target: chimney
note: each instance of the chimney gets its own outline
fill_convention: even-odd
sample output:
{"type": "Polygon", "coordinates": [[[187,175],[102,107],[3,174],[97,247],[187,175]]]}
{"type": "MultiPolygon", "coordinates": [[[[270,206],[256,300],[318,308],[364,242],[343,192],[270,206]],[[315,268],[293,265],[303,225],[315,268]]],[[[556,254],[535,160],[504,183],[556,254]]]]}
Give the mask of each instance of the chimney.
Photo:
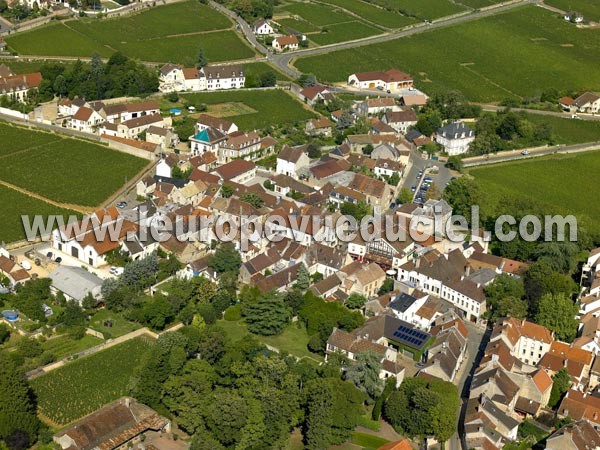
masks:
{"type": "Polygon", "coordinates": [[[467,265],[465,270],[466,276],[469,276],[471,271],[471,269],[470,265],[467,265]]]}
{"type": "Polygon", "coordinates": [[[415,268],[419,269],[418,268],[420,267],[420,259],[422,258],[418,257],[415,262],[415,268]]]}

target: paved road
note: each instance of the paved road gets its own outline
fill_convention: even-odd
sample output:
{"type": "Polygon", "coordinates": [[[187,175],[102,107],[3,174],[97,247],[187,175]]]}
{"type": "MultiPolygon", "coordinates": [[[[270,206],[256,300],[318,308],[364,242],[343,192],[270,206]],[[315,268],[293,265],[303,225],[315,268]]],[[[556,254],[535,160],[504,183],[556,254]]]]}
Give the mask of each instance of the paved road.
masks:
{"type": "MultiPolygon", "coordinates": [[[[523,108],[509,108],[513,111],[520,111],[529,113],[562,118],[568,118],[572,120],[600,121],[600,115],[588,114],[577,113],[577,118],[573,119],[572,117],[573,113],[567,112],[548,111],[542,110],[523,108]]],[[[493,112],[502,111],[507,108],[503,106],[475,103],[473,103],[480,106],[485,111],[491,111],[493,112]]]]}
{"type": "Polygon", "coordinates": [[[600,142],[596,142],[594,143],[588,143],[572,145],[561,145],[545,147],[544,148],[532,149],[528,155],[522,155],[520,150],[506,151],[479,157],[465,158],[463,161],[463,167],[472,167],[497,163],[524,159],[544,156],[556,153],[575,153],[600,150],[600,142]]]}
{"type": "Polygon", "coordinates": [[[211,7],[212,7],[231,18],[237,23],[239,28],[253,47],[258,51],[263,54],[267,54],[268,50],[262,43],[258,41],[255,35],[252,30],[251,26],[240,16],[236,13],[228,9],[224,6],[216,2],[211,0],[209,3],[211,7]]]}
{"type": "Polygon", "coordinates": [[[315,55],[324,54],[334,51],[358,47],[385,42],[412,35],[465,22],[472,21],[516,8],[526,4],[538,4],[537,0],[524,0],[522,1],[489,9],[441,19],[432,23],[426,23],[415,25],[410,28],[374,36],[362,39],[335,44],[321,46],[319,47],[288,52],[281,54],[271,54],[267,55],[268,60],[282,71],[287,74],[295,78],[299,76],[301,72],[290,65],[293,59],[300,57],[315,55]]]}

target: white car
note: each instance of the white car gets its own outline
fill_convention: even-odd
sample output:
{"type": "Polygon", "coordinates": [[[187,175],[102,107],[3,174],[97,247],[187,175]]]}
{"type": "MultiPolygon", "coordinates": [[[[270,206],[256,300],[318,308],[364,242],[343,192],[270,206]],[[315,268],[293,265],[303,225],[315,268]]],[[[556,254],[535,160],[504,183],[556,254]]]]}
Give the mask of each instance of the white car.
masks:
{"type": "Polygon", "coordinates": [[[522,155],[526,156],[530,154],[531,153],[527,150],[522,150],[521,153],[522,155]]]}

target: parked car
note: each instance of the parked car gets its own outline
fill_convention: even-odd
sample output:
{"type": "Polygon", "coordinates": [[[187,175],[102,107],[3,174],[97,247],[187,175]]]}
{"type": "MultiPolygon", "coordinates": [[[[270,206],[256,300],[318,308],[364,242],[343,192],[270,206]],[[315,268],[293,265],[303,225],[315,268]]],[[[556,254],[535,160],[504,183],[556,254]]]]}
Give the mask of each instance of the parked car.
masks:
{"type": "Polygon", "coordinates": [[[424,180],[426,182],[431,182],[434,180],[430,177],[425,177],[424,180]]]}
{"type": "Polygon", "coordinates": [[[121,275],[124,271],[124,268],[115,266],[112,266],[109,271],[112,274],[116,276],[117,276],[121,275]]]}
{"type": "Polygon", "coordinates": [[[62,262],[62,258],[61,257],[57,257],[55,260],[56,263],[60,264],[62,262]]]}
{"type": "Polygon", "coordinates": [[[121,209],[126,207],[127,206],[127,202],[123,201],[116,203],[116,207],[121,209]]]}
{"type": "Polygon", "coordinates": [[[521,153],[522,155],[526,156],[530,154],[531,153],[527,150],[522,150],[521,153]]]}
{"type": "Polygon", "coordinates": [[[411,191],[414,192],[416,191],[416,186],[414,185],[413,184],[410,188],[411,191]]]}

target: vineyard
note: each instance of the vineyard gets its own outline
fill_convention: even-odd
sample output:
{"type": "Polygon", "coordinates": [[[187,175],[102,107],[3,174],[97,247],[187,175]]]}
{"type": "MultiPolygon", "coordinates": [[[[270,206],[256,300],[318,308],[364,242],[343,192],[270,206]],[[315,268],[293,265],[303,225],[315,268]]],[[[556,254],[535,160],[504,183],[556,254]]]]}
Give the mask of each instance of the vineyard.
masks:
{"type": "Polygon", "coordinates": [[[89,356],[77,360],[38,378],[34,379],[31,383],[38,400],[39,412],[57,425],[65,425],[84,416],[121,397],[128,394],[134,379],[144,359],[155,345],[150,337],[139,337],[89,356]]]}

